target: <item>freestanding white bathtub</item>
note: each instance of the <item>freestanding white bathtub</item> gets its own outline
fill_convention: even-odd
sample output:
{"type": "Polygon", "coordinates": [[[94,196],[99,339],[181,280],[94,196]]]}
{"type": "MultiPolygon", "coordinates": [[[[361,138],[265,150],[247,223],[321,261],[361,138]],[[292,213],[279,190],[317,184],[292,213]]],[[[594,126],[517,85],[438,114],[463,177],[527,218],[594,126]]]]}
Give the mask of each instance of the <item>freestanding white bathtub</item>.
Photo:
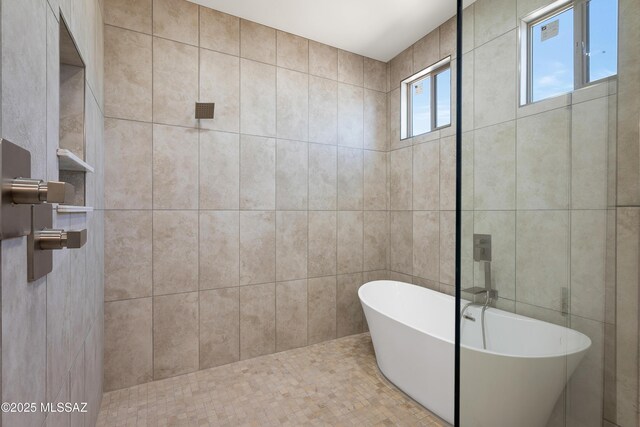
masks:
{"type": "MultiPolygon", "coordinates": [[[[461,427],[544,427],[565,385],[591,344],[589,337],[574,330],[496,309],[487,309],[485,314],[486,350],[482,348],[481,307],[471,306],[465,313],[476,320],[462,319],[461,386],[461,427]]],[[[410,284],[393,281],[372,281],[361,286],[358,293],[366,316],[379,368],[390,381],[418,402],[448,422],[453,423],[454,411],[454,393],[455,301],[454,297],[410,284]]]]}

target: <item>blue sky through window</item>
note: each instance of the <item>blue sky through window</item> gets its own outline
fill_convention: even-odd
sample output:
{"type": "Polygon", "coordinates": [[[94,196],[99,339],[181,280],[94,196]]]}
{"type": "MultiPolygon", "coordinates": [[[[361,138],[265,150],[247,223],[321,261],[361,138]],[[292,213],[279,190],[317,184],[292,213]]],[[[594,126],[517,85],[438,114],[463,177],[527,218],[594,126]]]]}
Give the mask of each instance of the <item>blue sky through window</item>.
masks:
{"type": "MultiPolygon", "coordinates": [[[[531,97],[533,102],[572,91],[574,87],[574,54],[573,50],[574,36],[574,11],[572,7],[554,16],[532,26],[531,33],[532,58],[531,97]],[[543,41],[543,28],[549,28],[557,24],[558,28],[557,34],[552,34],[543,41]]],[[[613,75],[617,74],[617,21],[618,9],[617,0],[589,0],[588,5],[588,68],[589,74],[587,78],[589,83],[613,75]]]]}
{"type": "Polygon", "coordinates": [[[617,0],[592,0],[588,3],[589,23],[590,30],[589,37],[589,80],[593,81],[617,74],[617,29],[618,9],[617,0]]]}
{"type": "Polygon", "coordinates": [[[568,92],[573,90],[574,85],[573,46],[573,9],[568,9],[563,12],[537,24],[532,27],[532,101],[536,101],[568,92]],[[555,22],[558,21],[558,34],[542,41],[542,29],[555,22]]]}

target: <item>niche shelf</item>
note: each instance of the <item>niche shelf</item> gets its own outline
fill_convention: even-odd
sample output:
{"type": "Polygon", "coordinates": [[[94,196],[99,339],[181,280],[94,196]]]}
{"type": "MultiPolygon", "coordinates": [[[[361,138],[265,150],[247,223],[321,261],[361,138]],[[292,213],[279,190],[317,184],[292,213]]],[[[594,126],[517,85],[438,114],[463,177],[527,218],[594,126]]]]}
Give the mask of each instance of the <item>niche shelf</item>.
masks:
{"type": "Polygon", "coordinates": [[[82,213],[91,212],[95,209],[93,207],[83,206],[65,205],[59,204],[57,207],[57,212],[60,213],[82,213]]]}
{"type": "Polygon", "coordinates": [[[57,150],[57,154],[59,161],[59,170],[82,172],[87,172],[94,173],[94,168],[90,165],[84,161],[68,149],[58,148],[57,150]]]}

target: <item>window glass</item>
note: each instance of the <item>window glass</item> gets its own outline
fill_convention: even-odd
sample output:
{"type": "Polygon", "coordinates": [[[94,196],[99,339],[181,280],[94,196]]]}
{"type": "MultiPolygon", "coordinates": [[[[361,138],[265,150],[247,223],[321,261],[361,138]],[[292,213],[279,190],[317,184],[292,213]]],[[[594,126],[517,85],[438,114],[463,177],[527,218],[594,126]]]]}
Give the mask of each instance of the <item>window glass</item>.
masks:
{"type": "Polygon", "coordinates": [[[436,75],[436,126],[439,127],[445,126],[451,124],[451,71],[449,67],[446,70],[436,75]]]}
{"type": "Polygon", "coordinates": [[[574,87],[573,22],[574,9],[570,8],[532,26],[531,31],[531,74],[531,93],[532,101],[536,101],[572,91],[574,87]]]}
{"type": "Polygon", "coordinates": [[[588,39],[589,82],[594,81],[617,74],[617,25],[618,9],[617,0],[590,0],[587,6],[589,32],[588,39]]]}
{"type": "Polygon", "coordinates": [[[411,94],[412,132],[413,136],[428,132],[431,130],[431,77],[429,76],[411,83],[411,94]]]}

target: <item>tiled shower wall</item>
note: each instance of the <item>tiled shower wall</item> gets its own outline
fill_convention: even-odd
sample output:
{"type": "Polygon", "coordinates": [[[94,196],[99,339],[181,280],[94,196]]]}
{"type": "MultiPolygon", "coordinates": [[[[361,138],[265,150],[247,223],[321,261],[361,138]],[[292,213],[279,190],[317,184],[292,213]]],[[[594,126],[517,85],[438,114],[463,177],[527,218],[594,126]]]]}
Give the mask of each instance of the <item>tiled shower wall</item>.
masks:
{"type": "MultiPolygon", "coordinates": [[[[472,259],[472,233],[484,233],[493,235],[493,285],[499,292],[498,307],[580,330],[592,339],[592,347],[559,400],[549,426],[599,426],[616,420],[615,309],[616,163],[617,83],[616,78],[566,95],[522,107],[518,106],[518,27],[520,19],[550,2],[534,0],[478,0],[464,11],[463,58],[462,275],[462,287],[484,286],[484,276],[472,259]],[[562,314],[563,287],[569,292],[569,313],[562,314]]],[[[448,128],[408,140],[399,140],[400,80],[451,54],[455,61],[455,21],[447,22],[390,61],[389,123],[390,131],[389,171],[390,189],[390,276],[450,293],[454,283],[455,205],[455,129],[448,128]]]]}
{"type": "Polygon", "coordinates": [[[102,395],[103,293],[103,62],[103,26],[102,3],[96,0],[4,0],[1,9],[2,80],[1,99],[1,136],[31,151],[32,174],[34,178],[56,180],[58,176],[57,148],[59,136],[59,21],[63,16],[86,64],[85,87],[85,138],[86,160],[95,167],[96,172],[87,176],[86,199],[96,211],[85,214],[54,214],[54,225],[67,229],[88,229],[88,242],[82,249],[55,251],[53,273],[34,282],[27,282],[26,238],[2,240],[2,382],[1,395],[4,402],[88,402],[88,413],[2,413],[1,424],[6,427],[75,425],[95,425],[102,395]]]}
{"type": "Polygon", "coordinates": [[[105,1],[106,212],[105,217],[105,390],[111,390],[361,332],[366,329],[356,291],[363,281],[384,276],[387,265],[387,68],[386,64],[180,0],[105,1]],[[194,102],[216,102],[214,120],[194,120],[194,102]]]}

